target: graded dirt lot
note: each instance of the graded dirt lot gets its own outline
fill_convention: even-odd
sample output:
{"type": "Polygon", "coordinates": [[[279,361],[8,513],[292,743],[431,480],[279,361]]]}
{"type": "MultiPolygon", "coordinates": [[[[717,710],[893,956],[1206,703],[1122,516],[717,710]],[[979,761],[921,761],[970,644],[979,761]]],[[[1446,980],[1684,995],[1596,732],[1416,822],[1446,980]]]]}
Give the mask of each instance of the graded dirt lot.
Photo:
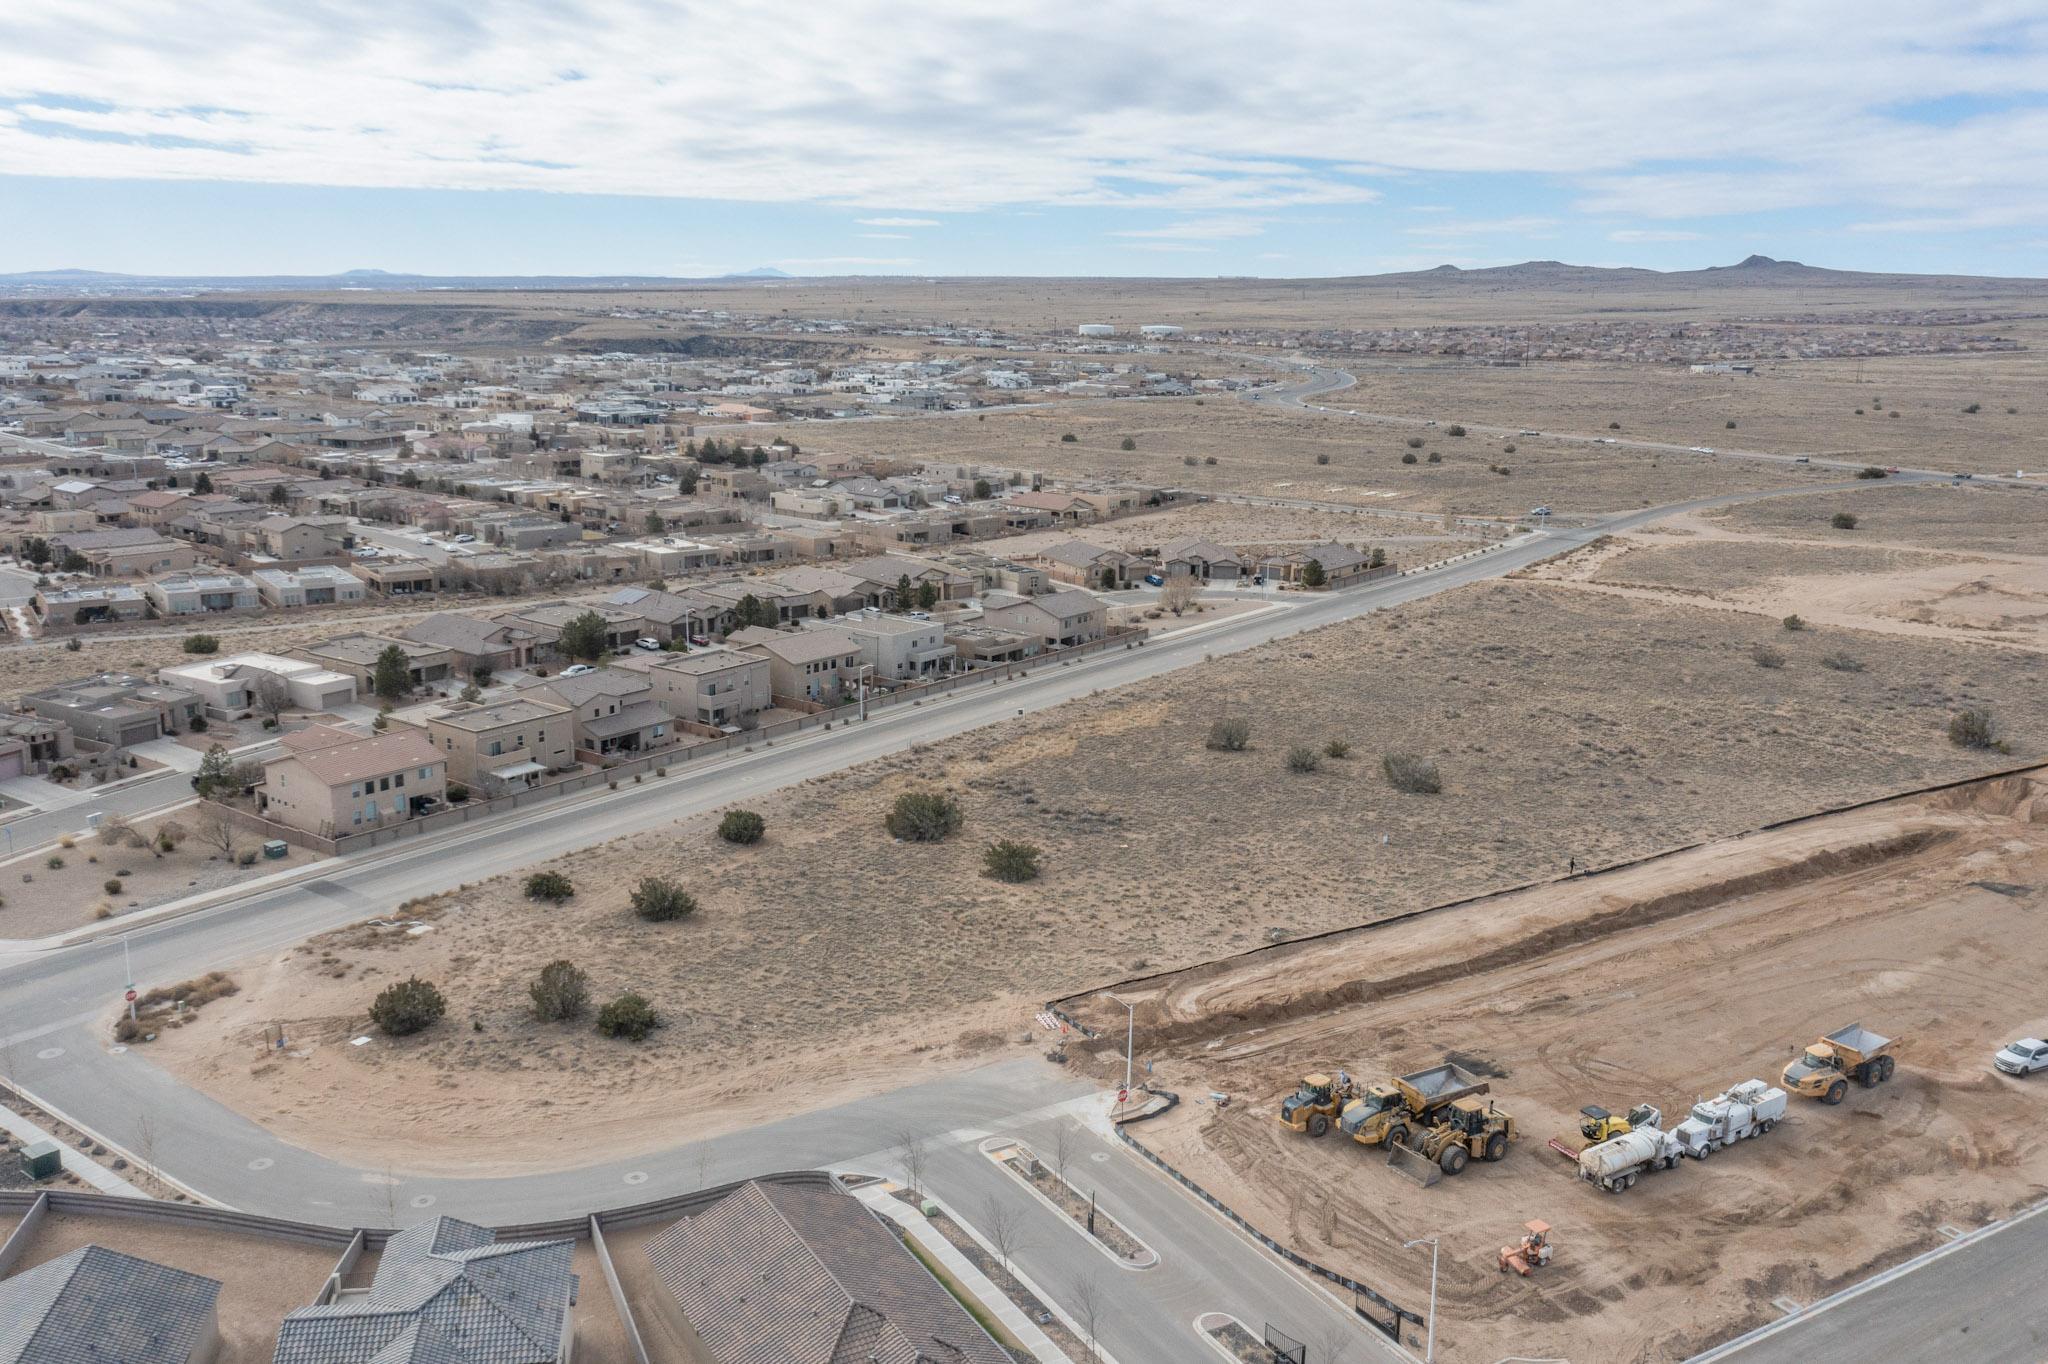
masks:
{"type": "Polygon", "coordinates": [[[622,1155],[787,1113],[792,1091],[816,1106],[1040,1043],[1029,1020],[1040,1002],[1107,978],[1178,965],[1509,885],[1580,863],[1604,864],[1841,802],[1982,772],[2011,759],[1952,747],[1944,730],[1954,707],[1987,703],[2022,752],[2039,751],[2048,717],[2035,654],[1846,631],[1786,638],[1776,621],[1708,607],[1617,599],[1541,583],[1494,583],[1294,638],[807,784],[760,803],[769,836],[754,849],[724,846],[704,819],[560,859],[578,894],[560,909],[523,900],[518,878],[498,878],[407,909],[430,930],[352,930],[234,969],[243,991],[154,1048],[152,1058],[300,1144],[408,1169],[524,1168],[595,1148],[622,1155]],[[555,958],[587,968],[594,1000],[639,989],[668,1020],[644,1046],[603,1040],[586,1023],[537,1025],[527,1014],[526,982],[555,958]],[[348,1048],[379,988],[416,971],[448,994],[448,1019],[419,1037],[348,1048]],[[936,787],[957,795],[965,830],[940,845],[891,844],[881,818],[898,793],[936,787]],[[688,921],[650,926],[628,909],[627,892],[645,874],[676,878],[702,905],[688,921]],[[1044,878],[1012,887],[979,875],[984,844],[1015,837],[1045,849],[1044,878]],[[1381,752],[1419,751],[1442,768],[1441,796],[1401,795],[1379,775],[1381,752]],[[1306,776],[1285,769],[1287,748],[1343,737],[1353,750],[1306,776]],[[1203,741],[1220,715],[1252,721],[1249,752],[1214,752],[1203,741]],[[303,1056],[264,1056],[262,1025],[282,1020],[303,1056]],[[1866,671],[1838,674],[1816,660],[1842,647],[1857,650],[1866,671]],[[1785,668],[1759,669],[1751,647],[1783,640],[1785,668]]]}
{"type": "MultiPolygon", "coordinates": [[[[1641,863],[1116,986],[1117,998],[1136,1005],[1138,1049],[1159,1084],[1191,1100],[1135,1135],[1272,1236],[1420,1311],[1429,1294],[1428,1258],[1399,1247],[1419,1235],[1443,1235],[1438,1355],[1459,1362],[1509,1356],[1670,1361],[1779,1314],[1774,1298],[1805,1302],[1942,1241],[1940,1226],[1977,1227],[2048,1192],[2048,1149],[2032,1084],[1994,1074],[1988,1058],[2004,1042],[2048,1027],[2039,990],[2048,949],[2026,926],[2048,902],[2048,769],[1809,820],[1641,863]],[[1895,1079],[1833,1108],[1795,1096],[1780,1130],[1609,1196],[1582,1182],[1546,1139],[1579,1145],[1577,1109],[1592,1102],[1618,1112],[1647,1099],[1676,1121],[1694,1100],[1754,1076],[1771,1082],[1802,1045],[1853,1021],[1903,1041],[1895,1079]],[[1426,1189],[1387,1168],[1385,1155],[1333,1134],[1318,1141],[1287,1130],[1273,1114],[1302,1073],[1341,1067],[1368,1082],[1452,1059],[1491,1076],[1491,1099],[1523,1129],[1509,1155],[1426,1189]],[[1533,1217],[1552,1223],[1556,1261],[1529,1280],[1498,1273],[1495,1254],[1533,1217]]],[[[1120,1073],[1124,1008],[1094,992],[1069,1003],[1105,1035],[1088,1064],[1120,1073]]]]}

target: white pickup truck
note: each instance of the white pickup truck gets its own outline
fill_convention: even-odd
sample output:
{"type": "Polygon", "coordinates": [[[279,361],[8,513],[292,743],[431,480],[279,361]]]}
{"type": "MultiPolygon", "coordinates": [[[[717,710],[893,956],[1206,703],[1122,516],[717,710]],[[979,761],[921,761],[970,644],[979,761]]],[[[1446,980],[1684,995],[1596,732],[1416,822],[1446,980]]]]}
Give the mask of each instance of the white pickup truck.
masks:
{"type": "Polygon", "coordinates": [[[1695,1104],[1689,1117],[1671,1132],[1686,1156],[1704,1160],[1715,1151],[1739,1141],[1771,1131],[1784,1116],[1787,1103],[1785,1091],[1754,1079],[1736,1085],[1714,1098],[1695,1104]]]}
{"type": "Polygon", "coordinates": [[[1998,1071],[2017,1076],[2023,1076],[2048,1067],[2048,1043],[2036,1038],[2029,1037],[2008,1044],[1994,1055],[1993,1064],[1998,1071]]]}

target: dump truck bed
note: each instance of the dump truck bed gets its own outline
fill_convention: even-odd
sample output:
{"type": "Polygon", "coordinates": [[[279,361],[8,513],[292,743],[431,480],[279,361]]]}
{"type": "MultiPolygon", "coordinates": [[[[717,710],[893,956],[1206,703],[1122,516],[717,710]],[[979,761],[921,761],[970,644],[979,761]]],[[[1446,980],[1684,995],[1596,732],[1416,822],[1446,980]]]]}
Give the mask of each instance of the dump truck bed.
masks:
{"type": "Polygon", "coordinates": [[[1881,1053],[1893,1044],[1893,1039],[1886,1038],[1857,1024],[1852,1024],[1826,1036],[1825,1041],[1841,1050],[1855,1053],[1864,1058],[1881,1053]]]}
{"type": "Polygon", "coordinates": [[[1418,1111],[1439,1106],[1462,1097],[1489,1092],[1489,1083],[1476,1074],[1453,1063],[1444,1064],[1397,1077],[1395,1083],[1411,1107],[1418,1111]]]}

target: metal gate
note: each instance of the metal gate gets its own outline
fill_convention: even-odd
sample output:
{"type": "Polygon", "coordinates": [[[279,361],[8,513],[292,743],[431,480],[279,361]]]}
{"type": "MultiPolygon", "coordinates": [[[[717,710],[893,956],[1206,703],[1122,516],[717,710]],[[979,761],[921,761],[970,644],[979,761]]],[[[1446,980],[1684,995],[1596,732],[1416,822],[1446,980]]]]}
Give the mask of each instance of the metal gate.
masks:
{"type": "Polygon", "coordinates": [[[1274,1364],[1307,1364],[1307,1352],[1304,1344],[1279,1331],[1268,1322],[1265,1327],[1264,1342],[1273,1353],[1274,1364]]]}

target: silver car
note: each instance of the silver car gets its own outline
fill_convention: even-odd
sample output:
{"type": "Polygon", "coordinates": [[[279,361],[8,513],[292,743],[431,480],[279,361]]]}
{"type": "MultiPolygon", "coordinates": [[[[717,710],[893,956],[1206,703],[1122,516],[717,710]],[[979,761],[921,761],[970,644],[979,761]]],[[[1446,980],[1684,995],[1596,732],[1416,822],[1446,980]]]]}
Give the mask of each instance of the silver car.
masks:
{"type": "Polygon", "coordinates": [[[2048,1068],[2048,1043],[2036,1038],[2027,1038],[2007,1044],[1994,1055],[1993,1063],[1998,1070],[2008,1074],[2023,1076],[2039,1069],[2048,1068]]]}

